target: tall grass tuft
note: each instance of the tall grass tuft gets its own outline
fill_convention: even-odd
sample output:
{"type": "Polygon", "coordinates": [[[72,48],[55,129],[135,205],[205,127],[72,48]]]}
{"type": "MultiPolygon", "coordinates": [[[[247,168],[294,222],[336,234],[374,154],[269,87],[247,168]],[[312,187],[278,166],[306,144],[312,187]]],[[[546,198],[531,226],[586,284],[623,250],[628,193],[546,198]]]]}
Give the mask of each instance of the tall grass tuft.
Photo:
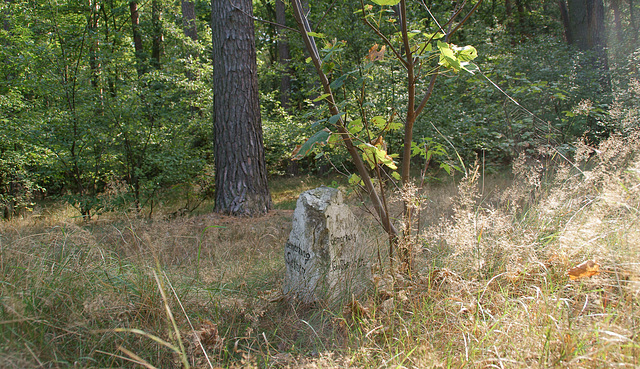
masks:
{"type": "Polygon", "coordinates": [[[598,367],[613,365],[639,366],[640,340],[638,336],[640,281],[640,134],[636,131],[626,135],[613,135],[596,147],[579,142],[572,162],[555,149],[543,148],[534,157],[522,155],[514,163],[512,185],[483,192],[477,169],[460,181],[449,209],[442,209],[440,221],[432,221],[419,240],[415,259],[422,263],[418,273],[409,279],[398,277],[391,281],[380,278],[376,297],[364,304],[369,310],[366,318],[353,321],[362,333],[359,346],[369,349],[353,355],[363,367],[374,356],[377,366],[430,367],[434,366],[509,367],[541,366],[598,367]],[[590,259],[597,270],[570,279],[569,270],[590,259]]]}

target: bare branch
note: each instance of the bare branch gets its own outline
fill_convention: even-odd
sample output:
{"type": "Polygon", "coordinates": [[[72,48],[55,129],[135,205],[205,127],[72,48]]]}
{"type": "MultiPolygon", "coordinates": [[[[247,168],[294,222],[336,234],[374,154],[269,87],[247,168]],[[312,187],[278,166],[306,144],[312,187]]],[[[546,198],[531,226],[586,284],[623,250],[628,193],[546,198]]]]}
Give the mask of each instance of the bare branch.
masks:
{"type": "Polygon", "coordinates": [[[430,82],[426,92],[423,98],[418,106],[416,110],[416,116],[421,114],[432,94],[434,89],[436,80],[439,74],[438,72],[439,70],[439,65],[435,70],[434,74],[432,74],[430,82]]]}
{"type": "Polygon", "coordinates": [[[329,7],[325,12],[322,18],[315,24],[314,29],[318,29],[334,6],[337,1],[338,0],[333,0],[332,4],[329,7]]]}
{"type": "MultiPolygon", "coordinates": [[[[481,4],[482,4],[483,0],[479,0],[476,4],[463,19],[449,34],[452,34],[456,32],[462,25],[466,23],[466,22],[470,17],[477,9],[481,4]]],[[[461,7],[460,12],[462,9],[461,7]]]]}

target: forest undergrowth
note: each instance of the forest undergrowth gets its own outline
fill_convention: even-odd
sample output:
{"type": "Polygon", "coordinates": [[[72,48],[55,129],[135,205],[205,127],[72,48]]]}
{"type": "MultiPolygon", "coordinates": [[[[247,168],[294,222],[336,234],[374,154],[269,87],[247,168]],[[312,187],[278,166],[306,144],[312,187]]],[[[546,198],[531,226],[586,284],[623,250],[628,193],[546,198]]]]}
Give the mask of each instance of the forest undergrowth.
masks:
{"type": "MultiPolygon", "coordinates": [[[[323,306],[303,306],[287,301],[280,293],[284,271],[283,248],[290,231],[292,210],[282,209],[260,218],[232,218],[209,213],[175,218],[141,219],[130,213],[107,214],[85,223],[76,217],[71,207],[39,208],[30,216],[0,223],[0,368],[183,367],[340,368],[551,367],[638,367],[640,361],[640,132],[613,136],[594,147],[579,143],[571,161],[553,148],[541,148],[534,154],[516,159],[510,178],[483,176],[481,167],[461,179],[432,185],[423,192],[412,193],[421,208],[420,235],[410,246],[415,264],[411,274],[390,272],[388,265],[376,265],[372,291],[334,311],[323,306]]],[[[274,188],[274,200],[290,209],[292,187],[296,195],[318,182],[295,179],[274,188]]],[[[385,236],[373,222],[364,226],[369,241],[386,250],[385,236]]]]}

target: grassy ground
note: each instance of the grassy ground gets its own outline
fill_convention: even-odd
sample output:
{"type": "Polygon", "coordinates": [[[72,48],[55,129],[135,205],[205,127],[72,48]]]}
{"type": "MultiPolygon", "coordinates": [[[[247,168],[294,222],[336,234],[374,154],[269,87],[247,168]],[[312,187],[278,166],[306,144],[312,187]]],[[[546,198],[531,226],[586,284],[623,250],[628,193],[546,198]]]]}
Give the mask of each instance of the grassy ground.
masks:
{"type": "MultiPolygon", "coordinates": [[[[125,214],[108,214],[83,224],[69,208],[57,207],[36,210],[36,215],[0,223],[0,368],[178,367],[353,368],[404,367],[413,368],[478,367],[638,367],[640,363],[640,212],[640,140],[633,136],[608,140],[596,151],[585,146],[577,151],[575,166],[559,158],[555,152],[542,153],[537,160],[523,158],[515,163],[513,184],[501,177],[483,178],[480,170],[454,185],[439,184],[413,195],[422,204],[421,221],[413,225],[419,235],[411,244],[416,263],[413,275],[391,274],[384,265],[377,268],[371,293],[336,310],[296,305],[283,299],[279,290],[284,273],[283,247],[289,233],[292,212],[298,193],[323,182],[313,178],[278,180],[272,187],[277,210],[258,219],[237,219],[206,213],[166,220],[159,211],[152,221],[125,214]],[[570,268],[590,259],[599,273],[590,277],[570,268]]],[[[370,241],[386,249],[385,239],[371,219],[363,223],[370,241]]]]}

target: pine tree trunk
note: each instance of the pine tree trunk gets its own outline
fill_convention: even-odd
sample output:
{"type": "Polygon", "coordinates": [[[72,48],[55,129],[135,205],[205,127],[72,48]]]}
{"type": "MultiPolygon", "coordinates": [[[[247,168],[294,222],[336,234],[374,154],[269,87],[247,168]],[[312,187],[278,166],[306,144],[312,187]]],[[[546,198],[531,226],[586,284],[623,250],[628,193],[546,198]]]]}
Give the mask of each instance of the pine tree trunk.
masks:
{"type": "Polygon", "coordinates": [[[214,70],[214,118],[216,191],[215,210],[226,214],[251,216],[265,213],[271,208],[272,204],[267,182],[258,91],[256,55],[252,14],[252,0],[239,0],[231,1],[212,0],[212,38],[214,70]]]}

